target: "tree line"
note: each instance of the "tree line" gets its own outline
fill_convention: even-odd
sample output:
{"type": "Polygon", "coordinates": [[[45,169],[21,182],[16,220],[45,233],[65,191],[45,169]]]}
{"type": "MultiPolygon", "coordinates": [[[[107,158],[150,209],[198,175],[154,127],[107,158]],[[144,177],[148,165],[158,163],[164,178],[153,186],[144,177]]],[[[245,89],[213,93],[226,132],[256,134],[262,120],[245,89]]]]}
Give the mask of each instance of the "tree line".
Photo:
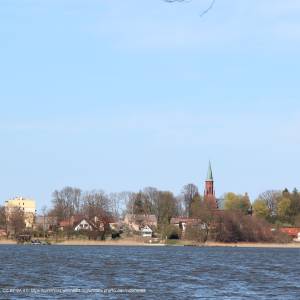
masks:
{"type": "MultiPolygon", "coordinates": [[[[219,202],[219,213],[212,212],[200,194],[196,185],[188,184],[182,188],[182,192],[176,196],[171,191],[162,191],[153,187],[147,187],[137,192],[106,193],[102,190],[84,191],[75,187],[65,187],[52,193],[51,207],[42,209],[43,215],[55,217],[57,221],[69,220],[76,215],[80,215],[90,219],[97,217],[105,223],[110,220],[123,218],[125,214],[144,215],[155,215],[158,222],[158,231],[164,236],[175,236],[180,234],[176,228],[170,224],[171,218],[179,216],[193,218],[201,221],[201,227],[188,228],[187,235],[195,239],[207,240],[212,234],[215,240],[225,241],[246,240],[252,241],[261,240],[267,240],[271,238],[268,233],[271,226],[300,226],[300,194],[295,188],[292,193],[286,189],[282,191],[269,190],[263,193],[251,204],[248,194],[241,195],[230,192],[225,194],[219,202]]],[[[14,228],[15,232],[21,232],[25,227],[23,210],[16,208],[7,219],[3,205],[0,209],[0,228],[14,228]]]]}

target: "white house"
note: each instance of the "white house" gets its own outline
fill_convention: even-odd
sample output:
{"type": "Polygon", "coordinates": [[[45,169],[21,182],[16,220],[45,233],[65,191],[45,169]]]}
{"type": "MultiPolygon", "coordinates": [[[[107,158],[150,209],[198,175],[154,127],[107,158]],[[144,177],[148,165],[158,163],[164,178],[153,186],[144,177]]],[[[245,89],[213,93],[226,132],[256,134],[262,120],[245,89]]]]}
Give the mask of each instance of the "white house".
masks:
{"type": "Polygon", "coordinates": [[[150,237],[151,239],[153,231],[152,230],[147,224],[146,226],[145,226],[141,229],[141,233],[142,237],[150,237]]]}
{"type": "Polygon", "coordinates": [[[78,231],[83,230],[91,231],[95,228],[94,227],[87,219],[83,218],[82,220],[81,218],[81,221],[74,225],[74,231],[78,231]]]}
{"type": "Polygon", "coordinates": [[[131,230],[137,231],[141,231],[140,230],[141,227],[150,226],[153,228],[156,228],[157,226],[157,219],[155,215],[142,215],[126,214],[124,220],[124,224],[128,226],[131,230]]]}
{"type": "Polygon", "coordinates": [[[293,241],[298,242],[300,242],[300,231],[297,236],[297,238],[293,239],[293,241]]]}

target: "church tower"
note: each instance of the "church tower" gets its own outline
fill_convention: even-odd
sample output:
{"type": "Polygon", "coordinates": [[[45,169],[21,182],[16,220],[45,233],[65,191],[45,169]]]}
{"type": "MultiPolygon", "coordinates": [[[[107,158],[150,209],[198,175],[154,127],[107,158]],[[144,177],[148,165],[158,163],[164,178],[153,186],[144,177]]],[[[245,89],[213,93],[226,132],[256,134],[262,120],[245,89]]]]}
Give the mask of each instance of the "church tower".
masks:
{"type": "Polygon", "coordinates": [[[209,207],[213,209],[217,209],[218,207],[217,202],[215,197],[214,182],[211,165],[211,162],[209,162],[209,164],[207,176],[205,183],[204,200],[209,206],[209,207]]]}

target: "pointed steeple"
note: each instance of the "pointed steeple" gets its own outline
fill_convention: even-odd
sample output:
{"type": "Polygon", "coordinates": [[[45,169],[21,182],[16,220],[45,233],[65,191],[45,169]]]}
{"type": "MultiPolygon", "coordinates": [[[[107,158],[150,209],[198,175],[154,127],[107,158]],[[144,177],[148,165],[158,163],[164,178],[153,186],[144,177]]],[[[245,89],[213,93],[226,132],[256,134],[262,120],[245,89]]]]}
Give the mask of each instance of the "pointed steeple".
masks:
{"type": "Polygon", "coordinates": [[[209,165],[208,170],[207,177],[206,181],[213,181],[213,177],[211,165],[211,163],[209,160],[209,165]]]}
{"type": "Polygon", "coordinates": [[[209,164],[207,176],[205,183],[204,199],[207,204],[208,204],[210,208],[215,209],[219,208],[218,207],[218,204],[215,196],[214,183],[214,181],[212,171],[211,163],[209,160],[209,164]]]}

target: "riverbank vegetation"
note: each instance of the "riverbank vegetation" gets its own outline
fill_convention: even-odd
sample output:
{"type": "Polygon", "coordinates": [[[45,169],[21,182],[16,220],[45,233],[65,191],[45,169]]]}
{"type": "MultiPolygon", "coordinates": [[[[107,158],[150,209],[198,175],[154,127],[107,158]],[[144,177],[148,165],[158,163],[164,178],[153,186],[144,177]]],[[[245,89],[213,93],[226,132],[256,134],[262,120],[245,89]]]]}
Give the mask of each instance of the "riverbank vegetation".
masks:
{"type": "MultiPolygon", "coordinates": [[[[300,226],[300,193],[295,189],[292,193],[286,189],[282,191],[268,191],[261,194],[255,201],[251,202],[247,194],[241,195],[230,192],[225,194],[221,199],[217,199],[219,209],[210,209],[194,184],[189,184],[184,186],[180,195],[176,196],[171,191],[162,191],[152,187],[148,187],[138,192],[106,193],[100,190],[90,191],[83,191],[78,188],[66,187],[60,190],[55,190],[52,195],[52,205],[49,209],[43,208],[41,217],[48,220],[50,218],[56,221],[50,227],[38,226],[29,233],[37,237],[57,236],[56,238],[62,240],[66,238],[78,238],[94,240],[98,239],[103,240],[107,238],[131,237],[139,233],[125,226],[116,230],[110,229],[109,224],[123,220],[126,214],[132,215],[155,216],[157,221],[157,226],[153,230],[153,236],[165,240],[171,240],[182,239],[204,243],[208,241],[225,242],[288,242],[290,238],[278,230],[282,226],[300,226]],[[83,231],[75,232],[72,226],[65,226],[63,232],[58,225],[62,222],[71,224],[74,217],[79,215],[89,220],[96,218],[101,224],[101,230],[83,231]],[[188,220],[184,229],[180,218],[188,220]],[[173,222],[174,218],[180,219],[177,223],[173,222]]],[[[4,207],[0,207],[0,229],[9,228],[16,235],[29,231],[25,227],[23,212],[17,209],[7,218],[4,207]]]]}

